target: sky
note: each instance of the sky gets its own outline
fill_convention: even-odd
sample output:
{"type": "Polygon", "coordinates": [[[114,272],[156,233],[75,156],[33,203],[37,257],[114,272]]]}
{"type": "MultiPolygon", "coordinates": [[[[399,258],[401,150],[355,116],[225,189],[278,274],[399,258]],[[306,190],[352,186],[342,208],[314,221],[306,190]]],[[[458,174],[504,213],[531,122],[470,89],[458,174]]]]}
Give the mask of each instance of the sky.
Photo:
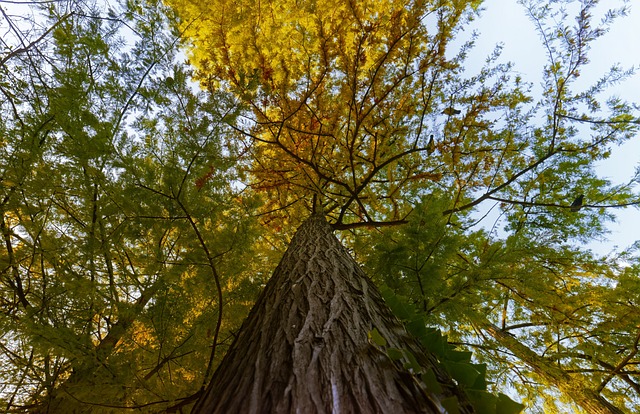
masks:
{"type": "MultiPolygon", "coordinates": [[[[479,37],[474,51],[469,58],[470,63],[476,62],[479,68],[497,43],[503,45],[503,61],[510,61],[514,63],[514,70],[522,75],[523,79],[534,81],[534,87],[540,86],[542,69],[546,61],[545,50],[535,29],[534,23],[528,18],[525,8],[514,0],[486,0],[484,4],[485,11],[466,31],[477,30],[479,37]]],[[[612,65],[619,63],[623,68],[640,67],[640,1],[631,0],[628,15],[617,20],[606,35],[595,41],[589,54],[591,62],[581,72],[578,85],[588,85],[603,76],[612,65]]],[[[589,247],[595,252],[605,255],[617,246],[621,249],[629,246],[640,239],[640,209],[632,208],[616,209],[617,222],[609,226],[611,233],[608,241],[592,243],[589,247]]],[[[616,184],[626,183],[640,165],[640,134],[623,145],[613,149],[612,156],[598,165],[598,172],[616,184]]],[[[640,102],[640,71],[627,81],[610,89],[608,96],[617,96],[630,102],[640,102]]],[[[595,11],[603,13],[607,8],[621,4],[620,0],[604,0],[595,11]]],[[[563,23],[573,25],[576,21],[572,19],[563,23]]]]}

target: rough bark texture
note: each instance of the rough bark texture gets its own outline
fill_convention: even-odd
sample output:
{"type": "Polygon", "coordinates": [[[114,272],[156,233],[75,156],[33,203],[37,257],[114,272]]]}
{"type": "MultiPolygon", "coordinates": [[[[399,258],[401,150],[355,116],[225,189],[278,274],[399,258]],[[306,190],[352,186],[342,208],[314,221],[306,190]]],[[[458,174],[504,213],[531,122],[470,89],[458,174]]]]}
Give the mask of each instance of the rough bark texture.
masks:
{"type": "MultiPolygon", "coordinates": [[[[299,228],[289,247],[203,395],[194,408],[193,413],[444,413],[440,401],[458,393],[452,381],[438,369],[434,368],[440,382],[445,383],[443,395],[437,395],[424,388],[414,377],[401,369],[381,350],[368,340],[368,334],[375,326],[392,347],[407,349],[421,358],[423,364],[435,366],[434,362],[406,332],[384,303],[376,288],[333,234],[330,225],[319,215],[314,215],[299,228]]],[[[460,413],[473,412],[466,403],[460,403],[460,413]]],[[[461,393],[458,400],[465,401],[461,393]]]]}

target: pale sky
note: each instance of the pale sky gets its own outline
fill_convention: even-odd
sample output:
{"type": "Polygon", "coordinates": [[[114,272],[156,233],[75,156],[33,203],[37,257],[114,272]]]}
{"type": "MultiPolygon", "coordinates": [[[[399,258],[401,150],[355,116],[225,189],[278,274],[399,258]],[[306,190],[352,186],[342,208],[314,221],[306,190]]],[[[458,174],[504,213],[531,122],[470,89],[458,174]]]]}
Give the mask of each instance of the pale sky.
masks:
{"type": "MultiPolygon", "coordinates": [[[[532,21],[527,17],[525,9],[514,0],[486,0],[484,6],[485,10],[469,31],[476,29],[479,35],[475,51],[469,58],[481,65],[486,55],[492,51],[495,44],[503,43],[503,60],[514,62],[516,71],[526,80],[532,81],[535,87],[539,85],[543,66],[546,62],[546,55],[532,21]]],[[[589,54],[590,60],[588,67],[583,68],[579,81],[584,82],[576,85],[586,86],[603,76],[613,64],[618,63],[624,68],[640,67],[640,3],[634,0],[631,4],[628,16],[620,18],[615,22],[610,31],[594,43],[589,54]]],[[[599,164],[599,173],[616,184],[626,183],[640,165],[640,134],[620,147],[615,148],[610,158],[599,164]]],[[[614,210],[619,220],[611,225],[610,241],[603,243],[593,243],[592,249],[599,253],[608,253],[615,245],[623,249],[640,239],[640,209],[632,208],[614,210]]],[[[626,101],[640,103],[640,71],[626,82],[611,89],[607,96],[618,96],[626,101]]],[[[598,9],[602,14],[606,8],[621,4],[619,0],[602,1],[598,9]]],[[[572,18],[563,23],[572,26],[576,21],[572,18]]],[[[600,21],[599,16],[594,23],[600,21]]]]}

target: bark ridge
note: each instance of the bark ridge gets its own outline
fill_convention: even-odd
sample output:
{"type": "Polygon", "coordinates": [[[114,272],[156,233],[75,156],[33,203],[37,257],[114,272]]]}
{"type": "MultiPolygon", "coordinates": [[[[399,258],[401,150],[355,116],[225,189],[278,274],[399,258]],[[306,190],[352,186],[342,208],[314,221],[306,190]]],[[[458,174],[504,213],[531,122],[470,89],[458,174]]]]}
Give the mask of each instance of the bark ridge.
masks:
{"type": "MultiPolygon", "coordinates": [[[[320,214],[314,214],[300,226],[282,259],[192,413],[446,413],[439,401],[457,394],[460,400],[464,399],[450,379],[435,366],[433,357],[426,354],[391,313],[373,284],[334,235],[331,227],[320,214]],[[409,350],[423,359],[423,363],[432,364],[441,382],[447,384],[443,395],[434,395],[411,375],[398,367],[386,354],[369,342],[368,334],[375,326],[391,346],[409,350]]],[[[459,412],[473,412],[468,406],[462,405],[459,412]]]]}

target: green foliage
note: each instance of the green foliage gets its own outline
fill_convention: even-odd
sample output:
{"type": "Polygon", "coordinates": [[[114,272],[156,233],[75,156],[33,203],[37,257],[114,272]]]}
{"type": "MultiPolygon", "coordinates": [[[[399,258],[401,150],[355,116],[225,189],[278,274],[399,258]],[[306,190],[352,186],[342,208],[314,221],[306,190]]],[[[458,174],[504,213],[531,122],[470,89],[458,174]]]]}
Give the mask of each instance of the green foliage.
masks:
{"type": "Polygon", "coordinates": [[[41,22],[51,28],[40,43],[4,62],[0,72],[0,88],[5,99],[0,102],[0,157],[5,161],[0,167],[0,222],[3,242],[0,257],[2,310],[0,320],[2,372],[1,411],[59,409],[69,412],[108,406],[113,411],[135,408],[148,412],[168,408],[198,391],[214,366],[251,305],[269,270],[252,268],[264,264],[250,260],[259,248],[255,221],[249,216],[257,200],[243,193],[238,168],[243,162],[228,125],[239,109],[230,96],[204,94],[191,83],[191,69],[177,61],[177,39],[168,32],[170,12],[159,3],[113,4],[108,17],[89,8],[69,13],[61,5],[39,10],[41,22]]]}
{"type": "MultiPolygon", "coordinates": [[[[423,345],[436,355],[449,361],[445,365],[455,378],[470,388],[477,378],[474,373],[487,371],[486,380],[494,392],[514,384],[520,394],[531,396],[529,401],[537,403],[547,394],[550,406],[558,407],[557,395],[544,393],[545,381],[531,372],[548,360],[561,364],[567,371],[580,372],[591,364],[601,367],[614,366],[619,354],[633,348],[638,330],[627,323],[638,319],[632,308],[637,296],[633,291],[638,276],[636,263],[638,254],[632,249],[620,255],[602,258],[564,243],[556,245],[554,239],[534,239],[520,232],[510,235],[505,241],[482,231],[462,233],[458,227],[448,225],[436,214],[438,202],[432,195],[418,205],[406,226],[381,231],[358,239],[357,249],[368,273],[387,286],[383,291],[387,301],[398,317],[406,321],[407,330],[423,339],[423,345]],[[509,337],[546,356],[536,362],[523,354],[518,355],[511,344],[488,334],[477,336],[486,321],[502,327],[509,337]],[[471,354],[450,348],[438,329],[425,329],[425,324],[445,328],[452,342],[474,348],[475,360],[483,365],[458,366],[469,362],[471,354]],[[541,384],[539,389],[531,384],[525,386],[514,380],[508,367],[515,367],[519,376],[526,373],[541,384]],[[501,348],[516,354],[516,358],[500,353],[501,348]],[[629,302],[620,301],[620,297],[629,298],[629,302]],[[614,351],[616,345],[625,351],[614,351]]],[[[588,378],[594,384],[612,380],[608,374],[595,372],[588,378]]],[[[619,393],[612,390],[606,394],[619,401],[630,400],[621,389],[619,393]]]]}
{"type": "MultiPolygon", "coordinates": [[[[404,323],[407,330],[418,339],[425,349],[437,357],[438,361],[457,383],[468,395],[476,412],[489,414],[518,413],[524,409],[524,405],[515,402],[503,394],[494,395],[486,391],[487,387],[486,376],[487,370],[486,364],[471,363],[472,352],[458,350],[456,346],[450,344],[438,328],[427,328],[424,316],[414,307],[393,293],[391,289],[382,287],[381,294],[396,316],[404,323]]],[[[374,332],[379,338],[373,342],[385,349],[389,358],[395,361],[404,361],[404,368],[422,380],[430,391],[436,393],[440,392],[442,388],[431,368],[422,367],[414,355],[409,350],[386,347],[386,342],[374,328],[374,332]]],[[[456,402],[450,400],[447,405],[443,402],[445,408],[451,409],[460,405],[456,402]]]]}
{"type": "MultiPolygon", "coordinates": [[[[598,1],[583,1],[573,20],[569,1],[522,1],[542,37],[550,61],[542,68],[543,90],[540,96],[495,51],[477,73],[468,72],[465,60],[474,39],[452,50],[466,22],[479,17],[480,1],[289,2],[171,1],[172,9],[156,2],[136,0],[113,4],[107,9],[81,3],[33,5],[39,20],[16,25],[5,12],[0,59],[0,310],[1,410],[37,410],[47,404],[82,409],[158,411],[185,406],[210,375],[274,267],[297,222],[306,218],[314,194],[346,243],[384,293],[395,313],[466,391],[479,412],[518,412],[522,407],[498,391],[516,391],[531,409],[566,410],[571,403],[556,378],[591,391],[627,412],[640,410],[637,367],[640,276],[638,245],[602,258],[585,249],[584,243],[604,237],[613,207],[638,206],[637,174],[619,186],[597,175],[595,164],[638,133],[637,106],[606,95],[607,89],[634,73],[615,66],[591,86],[576,81],[588,69],[589,48],[625,10],[609,10],[600,24],[591,16],[599,11],[598,1]],[[185,44],[195,69],[181,62],[178,45],[185,44]],[[571,202],[584,193],[583,207],[572,212],[571,202]]],[[[415,354],[391,347],[375,328],[369,334],[370,341],[436,392],[441,388],[434,372],[420,367],[415,354]]],[[[456,399],[442,402],[451,413],[458,411],[456,399]]]]}
{"type": "Polygon", "coordinates": [[[373,343],[379,346],[383,347],[387,345],[387,341],[386,340],[380,333],[377,329],[376,327],[368,333],[369,340],[373,341],[373,343]]]}

